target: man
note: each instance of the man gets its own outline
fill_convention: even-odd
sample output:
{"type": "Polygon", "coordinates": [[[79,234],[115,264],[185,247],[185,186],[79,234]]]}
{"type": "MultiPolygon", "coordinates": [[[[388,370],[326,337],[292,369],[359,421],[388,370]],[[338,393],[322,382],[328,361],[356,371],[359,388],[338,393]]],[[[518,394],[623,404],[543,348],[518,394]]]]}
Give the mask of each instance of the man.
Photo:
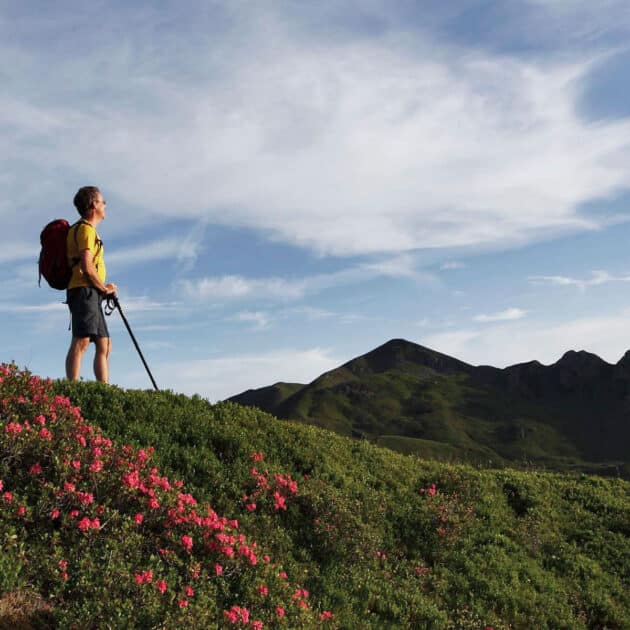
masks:
{"type": "Polygon", "coordinates": [[[105,284],[106,274],[103,244],[96,231],[96,227],[105,219],[106,203],[97,187],[87,186],[79,189],[74,198],[74,205],[82,218],[70,228],[67,239],[68,264],[72,266],[72,273],[67,292],[67,302],[72,316],[72,340],[66,359],[66,375],[69,380],[79,380],[83,355],[92,340],[96,348],[93,367],[96,380],[107,383],[109,379],[109,358],[111,350],[111,342],[102,307],[103,297],[116,296],[117,288],[115,284],[105,284]]]}

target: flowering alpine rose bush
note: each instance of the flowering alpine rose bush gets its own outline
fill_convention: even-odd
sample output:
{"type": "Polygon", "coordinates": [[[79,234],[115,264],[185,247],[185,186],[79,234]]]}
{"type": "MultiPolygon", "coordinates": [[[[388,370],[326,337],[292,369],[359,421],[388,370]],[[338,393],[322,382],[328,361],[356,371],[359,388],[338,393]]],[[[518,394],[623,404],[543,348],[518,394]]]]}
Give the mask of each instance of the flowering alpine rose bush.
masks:
{"type": "MultiPolygon", "coordinates": [[[[282,566],[272,562],[266,551],[242,531],[237,520],[218,515],[209,504],[200,504],[180,480],[165,477],[152,462],[153,450],[119,446],[83,418],[80,410],[66,397],[53,394],[52,384],[14,366],[0,365],[0,541],[4,555],[0,567],[0,586],[4,594],[29,585],[50,602],[55,623],[80,627],[184,627],[225,627],[261,629],[274,627],[313,628],[323,623],[334,627],[334,616],[330,611],[316,612],[308,601],[309,593],[299,584],[292,584],[282,566]]],[[[278,474],[268,489],[279,510],[290,493],[298,493],[291,479],[278,474]]]]}
{"type": "MultiPolygon", "coordinates": [[[[261,411],[227,402],[215,403],[166,391],[124,390],[98,383],[54,381],[54,392],[81,406],[83,416],[96,422],[114,443],[135,445],[126,459],[133,461],[141,449],[150,457],[142,470],[160,469],[159,478],[187,480],[179,493],[192,495],[200,504],[210,503],[216,512],[236,519],[258,561],[252,566],[244,555],[233,565],[213,553],[199,582],[182,579],[160,625],[243,628],[266,619],[258,613],[257,602],[265,602],[270,625],[357,628],[534,628],[630,628],[629,556],[630,552],[630,485],[621,479],[503,470],[487,470],[406,457],[363,441],[351,440],[311,426],[276,419],[261,411]],[[258,571],[270,567],[282,583],[273,583],[258,571]],[[206,618],[200,602],[207,597],[206,618]],[[283,508],[273,495],[285,497],[283,508]]],[[[127,594],[130,574],[137,597],[145,596],[148,607],[165,604],[182,572],[175,565],[199,553],[199,536],[181,525],[168,544],[148,544],[145,527],[162,527],[145,519],[165,508],[160,488],[152,498],[139,488],[124,486],[121,471],[114,487],[135,499],[122,528],[96,514],[85,514],[84,527],[99,517],[101,530],[87,529],[80,535],[94,545],[96,532],[112,534],[108,548],[93,556],[95,579],[84,584],[98,598],[107,599],[107,589],[94,591],[106,566],[121,567],[111,586],[127,594]],[[154,498],[161,504],[155,512],[137,507],[137,497],[146,502],[154,498]],[[175,551],[166,566],[158,547],[175,551]]],[[[0,562],[0,574],[7,583],[29,586],[33,545],[14,532],[4,538],[0,562]]],[[[78,575],[66,552],[46,561],[66,586],[78,575]]],[[[117,595],[122,617],[143,626],[126,608],[124,597],[117,595]]],[[[3,531],[20,522],[12,511],[3,531]]],[[[132,625],[114,618],[112,628],[132,625]]],[[[83,605],[90,614],[96,603],[89,601],[83,605]]],[[[51,550],[40,544],[43,555],[51,550]]]]}

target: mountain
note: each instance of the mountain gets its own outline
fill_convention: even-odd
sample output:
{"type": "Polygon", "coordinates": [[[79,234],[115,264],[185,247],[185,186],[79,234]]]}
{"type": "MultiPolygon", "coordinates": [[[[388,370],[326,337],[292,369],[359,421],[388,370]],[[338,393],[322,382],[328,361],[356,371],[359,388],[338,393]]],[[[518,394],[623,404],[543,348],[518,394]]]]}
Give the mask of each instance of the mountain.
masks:
{"type": "Polygon", "coordinates": [[[615,366],[586,351],[568,351],[554,365],[545,366],[535,360],[501,369],[490,366],[474,366],[406,340],[395,339],[322,375],[309,384],[283,383],[244,392],[228,399],[239,404],[258,407],[279,417],[316,425],[347,436],[366,439],[402,452],[451,461],[464,461],[482,465],[531,464],[556,469],[618,474],[630,469],[630,350],[615,366]]]}

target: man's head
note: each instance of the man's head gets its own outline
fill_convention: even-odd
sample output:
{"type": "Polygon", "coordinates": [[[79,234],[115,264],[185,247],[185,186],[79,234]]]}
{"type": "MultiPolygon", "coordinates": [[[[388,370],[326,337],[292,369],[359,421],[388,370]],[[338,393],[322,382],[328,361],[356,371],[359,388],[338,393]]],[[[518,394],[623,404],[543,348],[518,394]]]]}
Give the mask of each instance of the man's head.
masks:
{"type": "Polygon", "coordinates": [[[73,202],[78,212],[82,218],[87,219],[96,211],[99,215],[102,214],[99,218],[104,218],[105,202],[99,189],[94,186],[85,186],[78,190],[74,198],[73,202]]]}

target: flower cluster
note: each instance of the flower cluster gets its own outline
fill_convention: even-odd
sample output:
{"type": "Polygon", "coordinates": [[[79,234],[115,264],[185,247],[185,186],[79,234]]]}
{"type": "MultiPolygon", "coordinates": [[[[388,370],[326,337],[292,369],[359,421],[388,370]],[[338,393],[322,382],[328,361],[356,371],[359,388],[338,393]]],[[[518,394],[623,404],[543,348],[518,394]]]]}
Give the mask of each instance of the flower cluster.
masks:
{"type": "MultiPolygon", "coordinates": [[[[298,483],[290,477],[292,475],[275,473],[271,479],[268,469],[263,474],[255,467],[250,470],[250,475],[256,488],[248,495],[243,495],[243,502],[246,510],[250,512],[256,511],[259,502],[269,497],[273,500],[273,507],[275,511],[283,510],[287,510],[287,501],[298,494],[298,483]]],[[[251,455],[251,459],[256,462],[261,462],[264,458],[263,452],[256,452],[251,455]]]]}
{"type": "MultiPolygon", "coordinates": [[[[193,495],[185,491],[183,481],[170,481],[151,463],[153,448],[138,449],[113,444],[99,429],[84,420],[78,407],[73,406],[68,398],[53,395],[51,383],[18,370],[14,365],[1,365],[0,370],[0,493],[0,525],[10,518],[22,524],[22,537],[37,529],[54,542],[51,580],[61,601],[85,596],[85,580],[105,579],[96,557],[102,562],[111,555],[111,538],[115,533],[119,545],[130,544],[122,558],[132,557],[133,567],[112,567],[108,584],[115,583],[137,603],[137,609],[154,606],[154,625],[161,625],[166,615],[188,615],[196,601],[203,601],[217,591],[211,582],[230,578],[228,583],[255,583],[248,595],[246,588],[236,587],[240,601],[223,612],[224,622],[260,630],[287,616],[300,625],[315,621],[307,605],[308,592],[297,587],[291,599],[286,574],[241,531],[237,520],[218,515],[209,504],[200,505],[193,495]],[[81,572],[91,569],[90,578],[81,578],[81,572]],[[257,571],[253,579],[246,574],[257,571]]],[[[256,471],[257,495],[264,493],[272,498],[277,509],[286,509],[286,499],[298,493],[297,483],[288,475],[275,474],[270,480],[256,471]]],[[[262,454],[254,454],[254,461],[262,461],[262,454]]],[[[229,595],[229,585],[219,589],[229,595]]]]}

